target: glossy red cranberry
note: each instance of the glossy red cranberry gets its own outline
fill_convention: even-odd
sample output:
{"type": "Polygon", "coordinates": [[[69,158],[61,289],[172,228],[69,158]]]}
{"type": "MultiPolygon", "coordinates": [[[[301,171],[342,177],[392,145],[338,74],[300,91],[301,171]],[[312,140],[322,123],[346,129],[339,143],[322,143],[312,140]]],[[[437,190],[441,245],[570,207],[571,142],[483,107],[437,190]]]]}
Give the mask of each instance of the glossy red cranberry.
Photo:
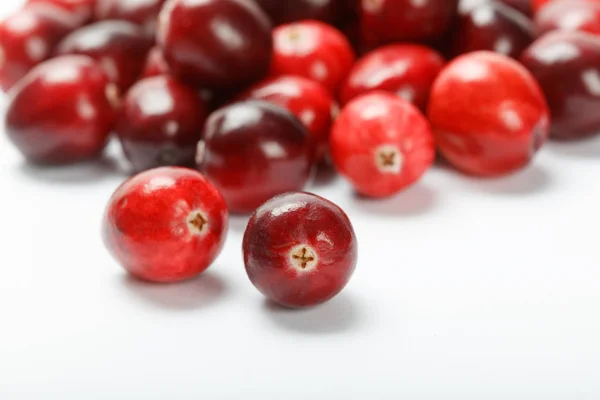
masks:
{"type": "Polygon", "coordinates": [[[298,76],[283,76],[266,80],[257,84],[238,96],[238,100],[254,99],[267,101],[287,109],[293,114],[304,124],[311,134],[317,146],[317,158],[322,159],[326,155],[329,144],[329,135],[332,124],[338,112],[338,106],[330,93],[317,82],[298,76]]]}
{"type": "Polygon", "coordinates": [[[161,166],[194,166],[195,155],[197,144],[200,139],[204,123],[208,114],[206,105],[202,103],[196,91],[180,83],[171,77],[164,75],[142,80],[135,84],[129,91],[123,102],[117,121],[117,134],[123,147],[124,153],[134,168],[139,171],[161,166]]]}
{"type": "Polygon", "coordinates": [[[596,34],[600,34],[600,1],[596,2],[588,0],[572,0],[567,2],[563,1],[559,1],[551,3],[541,9],[536,15],[535,22],[539,36],[547,32],[555,30],[560,30],[581,31],[596,34]]]}
{"type": "Polygon", "coordinates": [[[151,77],[165,74],[169,74],[169,67],[160,48],[156,46],[150,50],[147,56],[142,74],[143,78],[151,77]]]}
{"type": "Polygon", "coordinates": [[[47,61],[36,67],[26,75],[12,91],[6,114],[6,132],[12,141],[28,160],[37,163],[56,164],[74,162],[94,156],[102,151],[114,123],[114,112],[108,97],[117,89],[112,87],[101,68],[90,58],[82,56],[66,56],[47,61]]]}
{"type": "Polygon", "coordinates": [[[244,235],[243,243],[244,261],[249,278],[256,288],[269,299],[285,307],[305,307],[317,305],[332,298],[342,291],[350,279],[355,269],[357,261],[357,240],[350,220],[340,207],[321,197],[307,193],[289,193],[273,198],[258,208],[250,220],[244,235]]]}
{"type": "Polygon", "coordinates": [[[536,41],[522,54],[521,61],[531,72],[541,86],[550,107],[552,118],[551,137],[559,139],[572,139],[594,134],[600,132],[600,115],[598,111],[600,107],[600,42],[596,36],[580,32],[557,31],[549,33],[536,41]]]}
{"type": "Polygon", "coordinates": [[[398,44],[385,46],[371,52],[359,59],[352,69],[340,93],[341,104],[345,104],[362,94],[380,90],[392,93],[414,104],[424,111],[427,104],[431,87],[435,79],[445,64],[444,58],[434,50],[424,46],[407,44],[398,44]]]}
{"type": "Polygon", "coordinates": [[[304,20],[319,20],[327,23],[334,24],[342,20],[345,16],[350,0],[296,0],[292,1],[270,0],[255,0],[268,15],[272,21],[276,25],[304,20]]]}
{"type": "Polygon", "coordinates": [[[96,0],[96,5],[94,13],[95,20],[125,20],[143,27],[146,32],[153,35],[156,30],[158,16],[166,0],[96,0]]]}
{"type": "Polygon", "coordinates": [[[488,2],[475,7],[468,13],[460,18],[453,40],[453,54],[458,55],[480,50],[488,50],[512,57],[517,59],[521,52],[535,39],[535,32],[533,22],[523,14],[504,4],[497,2],[488,2]]]}
{"type": "Polygon", "coordinates": [[[532,16],[533,11],[532,10],[531,0],[499,0],[503,3],[520,12],[526,16],[532,16]]]}
{"type": "Polygon", "coordinates": [[[429,169],[435,158],[435,145],[430,126],[424,116],[411,104],[391,94],[383,92],[376,92],[358,97],[344,107],[332,129],[330,142],[332,158],[337,170],[348,179],[359,193],[373,197],[384,197],[393,195],[413,184],[429,169]]]}
{"type": "Polygon", "coordinates": [[[486,176],[506,174],[527,165],[547,138],[549,127],[549,117],[548,108],[542,92],[532,75],[523,67],[512,59],[496,53],[482,51],[468,54],[457,58],[444,69],[434,84],[430,99],[428,116],[433,128],[439,150],[448,161],[457,168],[467,173],[486,176]]]}
{"type": "Polygon", "coordinates": [[[193,170],[176,167],[163,167],[143,172],[125,181],[113,194],[108,204],[103,221],[103,236],[106,246],[117,261],[131,274],[141,279],[164,283],[182,281],[196,276],[206,270],[221,252],[226,236],[228,225],[228,212],[224,201],[216,188],[201,174],[193,170]]]}
{"type": "Polygon", "coordinates": [[[531,4],[534,15],[544,6],[548,3],[554,0],[531,0],[531,4]]]}
{"type": "Polygon", "coordinates": [[[147,55],[152,46],[152,41],[144,33],[141,28],[128,22],[115,20],[95,23],[79,29],[65,37],[57,47],[56,54],[60,55],[71,54],[78,54],[90,56],[99,62],[111,80],[117,84],[122,94],[139,78],[142,72],[147,55]]]}
{"type": "Polygon", "coordinates": [[[213,113],[206,122],[202,140],[198,147],[198,162],[200,170],[213,182],[223,195],[231,211],[237,213],[250,213],[269,198],[285,192],[302,190],[311,176],[314,160],[314,145],[306,128],[285,109],[262,101],[250,101],[237,103],[223,108],[213,113]]]}
{"type": "Polygon", "coordinates": [[[184,79],[202,87],[221,89],[236,87],[254,82],[267,74],[272,54],[271,24],[268,17],[253,1],[243,0],[210,0],[198,1],[175,0],[167,2],[160,16],[158,31],[158,41],[163,50],[166,59],[173,73],[184,79]]]}
{"type": "Polygon", "coordinates": [[[335,94],[339,89],[350,70],[355,60],[354,52],[349,42],[339,30],[327,24],[317,21],[304,21],[296,23],[288,24],[277,27],[273,32],[274,42],[274,53],[271,68],[271,76],[292,75],[302,76],[316,81],[335,94]]]}
{"type": "Polygon", "coordinates": [[[75,26],[79,27],[86,23],[92,18],[93,10],[96,0],[28,0],[26,4],[47,4],[58,7],[68,12],[75,26]]]}

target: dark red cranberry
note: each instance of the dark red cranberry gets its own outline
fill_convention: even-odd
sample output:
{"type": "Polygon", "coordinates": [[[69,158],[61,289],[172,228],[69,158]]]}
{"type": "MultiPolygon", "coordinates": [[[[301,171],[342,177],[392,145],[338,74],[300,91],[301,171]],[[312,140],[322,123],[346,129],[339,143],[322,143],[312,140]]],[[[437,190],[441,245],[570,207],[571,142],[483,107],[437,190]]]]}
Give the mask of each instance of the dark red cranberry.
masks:
{"type": "Polygon", "coordinates": [[[434,84],[431,94],[428,115],[434,131],[438,148],[445,158],[457,168],[467,173],[486,176],[506,174],[527,165],[547,138],[549,127],[549,114],[547,105],[542,92],[532,75],[523,67],[511,58],[492,52],[482,51],[472,53],[459,57],[445,67],[434,84]]]}
{"type": "Polygon", "coordinates": [[[458,55],[480,50],[488,50],[512,57],[517,58],[521,53],[535,38],[533,22],[523,14],[502,3],[490,2],[475,7],[468,13],[461,17],[454,35],[453,46],[453,54],[458,55]]]}
{"type": "Polygon", "coordinates": [[[153,35],[156,30],[158,16],[166,0],[96,0],[96,5],[94,14],[95,20],[110,20],[114,19],[123,20],[142,26],[147,33],[153,35]]]}
{"type": "Polygon", "coordinates": [[[572,139],[600,132],[600,71],[600,42],[596,36],[580,32],[556,31],[547,34],[536,41],[522,54],[521,61],[531,72],[541,86],[550,107],[552,117],[551,136],[558,139],[572,139]]]}
{"type": "Polygon", "coordinates": [[[90,56],[99,62],[111,80],[117,84],[123,94],[139,77],[143,69],[147,54],[152,46],[152,42],[144,33],[140,27],[125,21],[114,20],[98,22],[79,29],[65,37],[57,47],[56,54],[60,55],[71,54],[78,54],[90,56]]]}
{"type": "Polygon", "coordinates": [[[113,194],[108,204],[103,221],[103,238],[108,249],[121,266],[134,276],[145,280],[164,283],[185,280],[196,276],[206,270],[221,252],[226,236],[228,225],[228,212],[224,201],[216,188],[203,176],[197,171],[176,167],[163,167],[144,172],[125,181],[113,194]]]}
{"type": "Polygon", "coordinates": [[[47,4],[58,7],[68,12],[72,21],[77,27],[81,26],[90,21],[93,13],[93,10],[96,0],[28,0],[26,4],[47,4]]]}
{"type": "Polygon", "coordinates": [[[12,141],[28,160],[38,163],[55,164],[74,162],[95,156],[103,150],[114,121],[114,111],[108,97],[115,95],[116,90],[97,63],[88,57],[80,56],[66,56],[47,61],[34,68],[13,88],[6,115],[6,132],[12,141]]]}
{"type": "Polygon", "coordinates": [[[445,64],[445,60],[439,53],[425,46],[406,44],[398,44],[385,46],[371,52],[359,59],[352,69],[340,93],[341,104],[345,104],[360,95],[379,90],[390,92],[414,104],[422,110],[425,110],[429,96],[430,89],[435,79],[445,64]]]}
{"type": "Polygon", "coordinates": [[[173,0],[166,4],[160,16],[158,31],[158,41],[172,72],[180,77],[201,87],[214,88],[233,88],[254,82],[267,74],[272,54],[271,24],[268,17],[253,1],[243,0],[211,0],[197,1],[173,0]]]}
{"type": "Polygon", "coordinates": [[[238,100],[254,99],[267,101],[287,109],[293,114],[304,124],[311,134],[317,146],[317,159],[325,158],[329,144],[329,134],[333,121],[337,115],[338,109],[337,104],[329,92],[318,83],[300,76],[282,76],[280,77],[266,80],[257,84],[238,96],[238,100]]]}
{"type": "Polygon", "coordinates": [[[600,2],[595,2],[588,0],[572,0],[567,2],[561,1],[550,3],[538,12],[535,19],[538,35],[541,35],[547,32],[555,30],[560,30],[581,31],[596,34],[600,34],[600,2]]]}
{"type": "Polygon", "coordinates": [[[520,12],[526,16],[532,16],[533,11],[532,10],[531,0],[500,0],[500,1],[514,9],[520,12]]]}
{"type": "Polygon", "coordinates": [[[317,305],[331,299],[343,290],[354,272],[357,261],[357,240],[350,220],[340,207],[321,197],[307,193],[289,193],[273,198],[258,208],[250,220],[244,235],[243,243],[244,261],[249,278],[256,288],[269,299],[285,307],[305,307],[317,305]]]}
{"type": "Polygon", "coordinates": [[[151,77],[165,74],[169,74],[169,67],[160,48],[156,46],[150,50],[147,56],[142,74],[143,78],[151,77]]]}
{"type": "Polygon", "coordinates": [[[277,27],[273,32],[274,42],[274,53],[271,68],[271,76],[292,75],[302,76],[318,82],[332,92],[336,94],[350,70],[355,59],[351,45],[341,32],[334,27],[318,21],[303,21],[277,27]]]}
{"type": "Polygon", "coordinates": [[[311,176],[314,160],[314,145],[307,130],[293,115],[283,108],[261,101],[238,102],[213,113],[206,122],[202,140],[198,147],[198,162],[200,169],[213,182],[223,195],[231,211],[237,213],[250,213],[269,198],[284,192],[302,190],[311,176]]]}
{"type": "Polygon", "coordinates": [[[328,23],[333,24],[337,23],[343,19],[348,9],[349,0],[296,0],[292,1],[270,0],[256,0],[256,1],[276,25],[304,20],[319,20],[328,23]]]}

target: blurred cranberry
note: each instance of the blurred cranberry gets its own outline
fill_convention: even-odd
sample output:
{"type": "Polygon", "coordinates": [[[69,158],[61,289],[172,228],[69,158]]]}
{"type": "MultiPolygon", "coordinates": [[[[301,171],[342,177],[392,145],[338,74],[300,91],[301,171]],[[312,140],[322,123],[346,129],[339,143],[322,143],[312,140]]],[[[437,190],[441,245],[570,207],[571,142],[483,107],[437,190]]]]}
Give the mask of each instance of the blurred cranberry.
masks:
{"type": "Polygon", "coordinates": [[[108,20],[112,19],[125,20],[143,27],[148,34],[154,35],[156,30],[158,15],[162,7],[166,0],[96,0],[96,4],[94,16],[96,20],[108,20]]]}
{"type": "Polygon", "coordinates": [[[567,2],[563,1],[553,2],[542,8],[536,15],[535,22],[539,36],[547,32],[555,30],[561,30],[582,31],[600,35],[600,1],[596,2],[588,0],[571,0],[567,2]]]}
{"type": "Polygon", "coordinates": [[[346,12],[349,8],[348,4],[351,0],[295,0],[291,1],[273,0],[255,0],[269,16],[274,24],[276,25],[304,20],[319,20],[327,23],[334,24],[339,22],[346,16],[346,12]]]}
{"type": "Polygon", "coordinates": [[[243,0],[208,0],[198,1],[172,0],[167,3],[160,15],[158,31],[158,41],[172,72],[178,76],[201,87],[218,88],[232,88],[251,83],[267,75],[272,54],[271,24],[268,17],[253,1],[243,0]]]}
{"type": "Polygon", "coordinates": [[[600,42],[596,36],[580,32],[556,31],[547,34],[536,41],[524,52],[520,61],[529,69],[540,84],[549,104],[552,116],[551,137],[559,139],[572,139],[600,132],[600,64],[600,42]]]}
{"type": "Polygon", "coordinates": [[[546,4],[554,0],[531,0],[531,4],[534,15],[546,4]]]}
{"type": "Polygon", "coordinates": [[[271,76],[292,75],[299,75],[313,80],[320,83],[334,94],[336,94],[353,65],[355,58],[351,45],[341,32],[332,26],[316,21],[304,21],[277,27],[273,32],[274,42],[274,53],[271,68],[271,76]]]}
{"type": "Polygon", "coordinates": [[[44,62],[29,72],[13,89],[6,114],[6,132],[12,141],[28,160],[38,163],[56,164],[74,162],[94,156],[102,151],[114,121],[114,112],[109,97],[114,94],[113,88],[102,69],[90,58],[82,56],[64,56],[44,62]]]}
{"type": "Polygon", "coordinates": [[[499,0],[502,2],[527,16],[532,16],[532,11],[531,0],[499,0]]]}
{"type": "Polygon", "coordinates": [[[147,56],[142,74],[142,77],[149,77],[161,75],[169,73],[169,68],[164,56],[160,47],[156,46],[150,50],[147,56]]]}
{"type": "Polygon", "coordinates": [[[96,0],[28,0],[26,4],[47,4],[58,7],[68,12],[72,21],[77,27],[81,26],[90,21],[92,15],[96,0]]]}
{"type": "Polygon", "coordinates": [[[152,41],[146,36],[140,27],[125,21],[114,20],[98,22],[79,29],[70,34],[61,41],[56,50],[56,55],[76,54],[87,55],[97,60],[101,65],[111,80],[117,84],[121,93],[125,93],[130,86],[138,79],[143,69],[146,57],[152,45],[152,41]]]}
{"type": "Polygon", "coordinates": [[[414,104],[422,110],[426,108],[432,84],[446,62],[439,53],[425,46],[406,44],[398,44],[385,46],[373,51],[357,61],[351,71],[341,91],[340,98],[342,104],[346,104],[355,97],[372,91],[383,90],[394,94],[414,104]]]}
{"type": "Polygon", "coordinates": [[[547,138],[549,126],[549,117],[548,108],[542,92],[532,75],[516,61],[503,55],[486,51],[467,54],[458,58],[446,66],[437,79],[432,89],[428,111],[428,115],[433,128],[439,150],[448,161],[457,168],[467,173],[486,176],[500,175],[514,171],[528,164],[547,138]]]}

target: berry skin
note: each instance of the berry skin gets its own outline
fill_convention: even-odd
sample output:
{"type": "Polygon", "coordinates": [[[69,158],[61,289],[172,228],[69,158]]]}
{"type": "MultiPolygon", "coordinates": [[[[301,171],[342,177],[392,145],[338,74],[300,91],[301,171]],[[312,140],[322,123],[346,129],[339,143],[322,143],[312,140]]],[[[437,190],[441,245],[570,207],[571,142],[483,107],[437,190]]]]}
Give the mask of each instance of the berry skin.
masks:
{"type": "Polygon", "coordinates": [[[151,49],[147,56],[141,77],[146,78],[167,74],[169,74],[169,68],[161,49],[156,46],[151,49]]]}
{"type": "Polygon", "coordinates": [[[435,147],[432,132],[424,116],[411,104],[391,94],[383,92],[375,92],[357,98],[344,107],[333,127],[330,140],[333,162],[340,173],[348,178],[358,192],[371,197],[385,197],[395,194],[416,182],[432,164],[435,158],[435,147]]]}
{"type": "Polygon", "coordinates": [[[485,51],[466,54],[457,58],[442,71],[433,86],[428,111],[428,115],[434,131],[438,148],[442,154],[452,165],[466,173],[485,176],[503,175],[519,169],[527,165],[548,137],[549,121],[549,114],[547,105],[542,92],[532,75],[516,61],[503,55],[485,51]]]}
{"type": "Polygon", "coordinates": [[[550,31],[557,30],[580,31],[596,34],[600,34],[600,1],[580,0],[571,0],[566,2],[560,1],[550,3],[541,9],[535,16],[535,20],[538,36],[541,36],[550,31]]]}
{"type": "Polygon", "coordinates": [[[140,2],[139,0],[96,0],[94,14],[95,20],[125,20],[140,26],[150,35],[154,35],[157,23],[158,15],[166,0],[145,0],[140,2]]]}
{"type": "Polygon", "coordinates": [[[33,4],[37,5],[41,4],[45,4],[60,8],[68,13],[69,17],[76,27],[82,26],[90,20],[92,16],[94,7],[96,0],[28,0],[26,5],[33,4]]]}
{"type": "Polygon", "coordinates": [[[295,0],[291,1],[273,0],[256,0],[256,1],[276,25],[304,20],[319,20],[328,23],[333,24],[340,21],[345,15],[345,10],[349,8],[346,4],[353,0],[295,0]]]}
{"type": "Polygon", "coordinates": [[[355,269],[357,258],[357,240],[350,221],[342,209],[333,203],[321,197],[306,193],[289,193],[273,198],[258,208],[250,220],[244,235],[243,244],[244,262],[249,278],[256,288],[268,298],[283,306],[292,308],[313,306],[324,302],[334,297],[346,286],[355,269]]]}
{"type": "Polygon", "coordinates": [[[129,273],[143,280],[166,283],[185,280],[196,276],[208,268],[219,254],[224,244],[228,227],[228,212],[224,201],[216,188],[201,174],[193,170],[176,167],[163,167],[143,172],[125,181],[113,194],[108,204],[103,221],[103,239],[108,249],[113,256],[129,273]]]}

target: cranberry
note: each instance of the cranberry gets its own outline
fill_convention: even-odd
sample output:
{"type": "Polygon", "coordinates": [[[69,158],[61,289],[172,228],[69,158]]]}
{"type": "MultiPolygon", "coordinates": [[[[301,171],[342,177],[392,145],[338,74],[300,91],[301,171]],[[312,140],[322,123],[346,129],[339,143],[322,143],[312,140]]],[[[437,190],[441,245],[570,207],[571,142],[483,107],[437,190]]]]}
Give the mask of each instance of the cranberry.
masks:
{"type": "Polygon", "coordinates": [[[156,29],[158,14],[166,0],[97,0],[94,15],[97,20],[107,20],[112,19],[125,20],[133,23],[142,26],[147,33],[153,35],[156,29]]]}
{"type": "Polygon", "coordinates": [[[196,171],[177,167],[163,167],[143,172],[125,181],[113,194],[108,204],[103,221],[103,236],[106,246],[118,262],[131,274],[142,279],[155,282],[174,282],[189,279],[205,271],[213,262],[219,254],[226,238],[228,213],[225,203],[218,191],[206,178],[196,171]]]}
{"type": "Polygon", "coordinates": [[[158,41],[162,48],[166,59],[173,73],[201,87],[216,88],[230,88],[250,83],[263,77],[267,74],[272,54],[272,40],[270,32],[271,27],[268,16],[252,1],[242,0],[210,0],[198,1],[174,0],[168,2],[161,13],[158,30],[158,41]]]}
{"type": "Polygon", "coordinates": [[[44,62],[28,73],[11,92],[11,97],[6,114],[6,131],[9,137],[27,159],[33,162],[55,164],[74,162],[94,156],[102,151],[114,121],[114,112],[108,97],[116,88],[112,87],[101,68],[90,58],[82,56],[64,56],[44,62]]]}
{"type": "Polygon", "coordinates": [[[596,36],[580,32],[556,31],[548,34],[534,42],[523,54],[521,61],[532,73],[541,86],[550,107],[552,117],[551,136],[558,139],[572,139],[600,132],[600,115],[597,111],[600,107],[600,42],[596,36]]]}
{"type": "Polygon", "coordinates": [[[427,104],[430,90],[435,79],[445,64],[443,57],[435,51],[425,46],[406,44],[396,44],[382,47],[369,53],[357,61],[350,73],[340,94],[340,99],[343,105],[360,95],[377,90],[382,90],[393,93],[424,110],[427,104]]]}
{"type": "Polygon", "coordinates": [[[296,0],[292,1],[270,0],[255,0],[270,17],[276,25],[304,20],[318,20],[332,24],[339,22],[344,16],[347,7],[348,0],[296,0]]]}
{"type": "Polygon", "coordinates": [[[535,21],[539,36],[553,30],[574,30],[587,32],[595,34],[600,34],[600,2],[594,2],[587,0],[572,0],[567,2],[561,1],[553,2],[542,8],[536,15],[535,21]]]}
{"type": "Polygon", "coordinates": [[[150,50],[147,56],[142,74],[142,78],[151,77],[165,74],[169,74],[169,67],[160,48],[156,46],[150,50]]]}
{"type": "Polygon", "coordinates": [[[293,114],[304,124],[311,134],[318,148],[316,157],[321,160],[326,155],[329,144],[329,134],[334,119],[337,115],[338,107],[330,93],[319,84],[311,80],[297,76],[283,76],[270,79],[257,84],[238,96],[238,100],[254,99],[267,101],[285,108],[293,114]]]}
{"type": "Polygon", "coordinates": [[[243,244],[244,259],[246,270],[251,281],[258,290],[271,300],[285,307],[305,307],[320,304],[336,296],[347,284],[355,269],[357,261],[357,240],[350,220],[341,208],[324,198],[308,193],[289,193],[273,198],[258,208],[250,220],[244,235],[243,244]]]}
{"type": "Polygon", "coordinates": [[[548,134],[549,124],[548,108],[541,90],[529,72],[513,59],[492,52],[482,51],[468,54],[457,58],[443,70],[433,86],[429,106],[429,118],[433,128],[439,150],[451,164],[465,172],[478,175],[497,175],[509,173],[526,165],[545,141],[548,134]]]}
{"type": "Polygon", "coordinates": [[[521,52],[535,39],[534,26],[531,20],[521,13],[501,3],[495,2],[490,2],[478,6],[462,17],[454,34],[453,53],[458,55],[479,50],[491,50],[517,59],[521,52]]]}
{"type": "Polygon", "coordinates": [[[514,9],[517,10],[523,14],[527,16],[531,16],[532,15],[532,11],[531,0],[499,0],[514,9]]]}
{"type": "Polygon", "coordinates": [[[100,63],[111,80],[117,84],[121,92],[125,92],[139,77],[143,69],[147,54],[152,46],[152,42],[139,27],[128,22],[115,20],[98,22],[79,29],[64,38],[58,46],[56,53],[60,55],[71,54],[80,54],[89,56],[95,59],[100,63]]]}
{"type": "Polygon", "coordinates": [[[340,31],[333,27],[324,23],[316,21],[303,21],[278,27],[273,31],[274,41],[274,54],[271,69],[271,76],[290,75],[299,75],[317,81],[333,93],[337,92],[351,68],[355,58],[352,48],[349,42],[340,31]]]}
{"type": "Polygon", "coordinates": [[[551,1],[553,0],[531,0],[531,4],[534,15],[545,5],[551,1]]]}
{"type": "Polygon", "coordinates": [[[28,0],[27,4],[47,4],[58,7],[68,12],[73,23],[77,26],[81,26],[88,22],[91,18],[96,0],[28,0]]]}
{"type": "Polygon", "coordinates": [[[346,105],[335,123],[331,133],[331,151],[333,162],[340,173],[348,178],[359,193],[373,197],[385,197],[395,194],[413,184],[429,169],[435,158],[435,146],[432,132],[424,116],[411,104],[389,93],[379,92],[360,96],[346,105]]]}
{"type": "Polygon", "coordinates": [[[203,134],[203,138],[198,147],[198,162],[202,172],[219,188],[232,212],[241,213],[250,213],[272,196],[286,192],[301,190],[310,178],[314,159],[314,146],[309,134],[303,125],[286,110],[263,101],[249,101],[234,104],[220,109],[213,113],[206,122],[203,134]]]}

